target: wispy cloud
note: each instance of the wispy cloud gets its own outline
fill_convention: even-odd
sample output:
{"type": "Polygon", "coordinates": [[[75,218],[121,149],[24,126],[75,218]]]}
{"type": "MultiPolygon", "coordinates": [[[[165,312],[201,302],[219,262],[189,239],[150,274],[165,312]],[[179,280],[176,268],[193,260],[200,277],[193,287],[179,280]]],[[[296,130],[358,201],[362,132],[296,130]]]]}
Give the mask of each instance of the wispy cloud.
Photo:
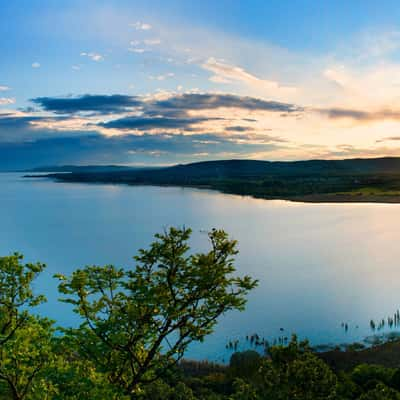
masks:
{"type": "Polygon", "coordinates": [[[99,62],[104,60],[104,56],[98,53],[94,52],[81,52],[80,55],[81,56],[90,58],[92,61],[99,62]]]}
{"type": "Polygon", "coordinates": [[[0,91],[6,91],[10,90],[10,87],[4,85],[0,85],[0,91]]]}
{"type": "Polygon", "coordinates": [[[278,90],[283,91],[295,91],[295,87],[283,86],[279,82],[270,80],[262,79],[250,73],[239,66],[231,65],[221,60],[218,60],[214,58],[210,58],[202,64],[202,67],[207,70],[212,72],[214,74],[209,79],[216,83],[231,83],[238,82],[250,85],[262,87],[270,91],[274,91],[278,90]]]}
{"type": "Polygon", "coordinates": [[[135,47],[131,47],[127,50],[134,53],[141,54],[145,53],[147,50],[148,52],[148,50],[144,48],[135,47]]]}
{"type": "Polygon", "coordinates": [[[34,62],[31,64],[32,68],[35,68],[36,69],[41,67],[41,64],[38,62],[34,62]]]}
{"type": "Polygon", "coordinates": [[[146,39],[142,42],[146,45],[150,46],[157,45],[161,44],[161,40],[157,38],[153,38],[155,39],[146,39]]]}
{"type": "Polygon", "coordinates": [[[400,120],[400,111],[389,110],[367,111],[353,109],[337,108],[329,108],[323,109],[316,110],[331,119],[350,119],[362,122],[378,121],[391,120],[400,120]]]}
{"type": "Polygon", "coordinates": [[[150,75],[148,78],[151,80],[163,81],[169,78],[173,78],[175,75],[175,74],[171,72],[167,72],[169,73],[153,76],[154,75],[150,75]]]}
{"type": "Polygon", "coordinates": [[[137,30],[141,30],[146,31],[152,29],[152,26],[148,23],[146,23],[139,21],[136,22],[129,25],[137,30]]]}
{"type": "Polygon", "coordinates": [[[15,103],[15,99],[13,98],[8,98],[0,97],[0,105],[8,105],[13,104],[15,103]]]}

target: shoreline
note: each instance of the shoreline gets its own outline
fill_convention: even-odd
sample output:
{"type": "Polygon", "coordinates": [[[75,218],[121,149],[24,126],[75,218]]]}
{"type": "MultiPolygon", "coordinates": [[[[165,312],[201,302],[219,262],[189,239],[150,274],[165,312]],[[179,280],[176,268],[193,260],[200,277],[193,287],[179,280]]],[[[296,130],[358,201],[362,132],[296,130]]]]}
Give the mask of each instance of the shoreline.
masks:
{"type": "Polygon", "coordinates": [[[350,192],[351,193],[321,193],[293,196],[275,196],[265,195],[258,193],[231,191],[216,187],[210,184],[199,185],[171,184],[166,183],[140,182],[118,181],[74,179],[64,179],[69,173],[58,174],[32,174],[23,175],[22,178],[34,179],[39,178],[46,178],[61,183],[72,183],[89,184],[112,185],[143,186],[166,187],[189,188],[201,190],[212,190],[220,193],[267,200],[277,200],[301,203],[314,203],[318,204],[331,203],[364,203],[387,204],[400,204],[400,194],[385,194],[383,191],[382,194],[370,194],[350,192]]]}

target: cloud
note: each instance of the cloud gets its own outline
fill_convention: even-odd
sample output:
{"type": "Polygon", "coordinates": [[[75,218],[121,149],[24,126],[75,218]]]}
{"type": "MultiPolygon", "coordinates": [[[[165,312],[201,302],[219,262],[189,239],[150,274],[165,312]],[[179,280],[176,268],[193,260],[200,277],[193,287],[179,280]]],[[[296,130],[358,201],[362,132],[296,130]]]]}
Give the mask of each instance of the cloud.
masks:
{"type": "MultiPolygon", "coordinates": [[[[383,157],[400,156],[400,147],[389,147],[381,146],[373,148],[362,147],[356,146],[349,144],[339,144],[331,148],[325,147],[315,148],[314,158],[324,159],[351,158],[357,157],[370,158],[383,157]]],[[[303,147],[307,148],[307,144],[303,147]]]]}
{"type": "Polygon", "coordinates": [[[361,122],[380,121],[389,119],[390,120],[400,120],[400,111],[389,110],[367,111],[358,110],[354,109],[336,108],[329,108],[325,109],[317,109],[318,112],[326,116],[331,119],[350,119],[355,120],[361,122]]]}
{"type": "Polygon", "coordinates": [[[161,40],[157,38],[153,39],[146,39],[143,41],[145,45],[151,46],[153,45],[157,45],[161,44],[161,40]]]}
{"type": "Polygon", "coordinates": [[[99,62],[104,60],[104,56],[98,53],[94,52],[81,52],[80,55],[81,56],[90,58],[92,61],[99,62]]]}
{"type": "Polygon", "coordinates": [[[36,69],[41,67],[41,64],[38,62],[33,62],[31,66],[36,69]]]}
{"type": "Polygon", "coordinates": [[[13,104],[15,103],[15,99],[13,98],[8,98],[0,97],[0,105],[8,105],[13,104]]]}
{"type": "MultiPolygon", "coordinates": [[[[99,115],[114,113],[139,112],[147,117],[187,118],[189,112],[215,110],[223,108],[231,108],[249,111],[263,111],[284,114],[295,114],[303,112],[303,108],[294,104],[263,100],[259,98],[226,94],[200,93],[190,93],[164,95],[162,99],[157,96],[133,96],[117,94],[109,95],[92,95],[88,94],[74,97],[40,97],[30,100],[44,110],[58,114],[94,113],[99,115]]],[[[153,79],[161,80],[173,76],[173,72],[153,79]]],[[[210,119],[206,116],[203,120],[210,119]]]]}
{"type": "Polygon", "coordinates": [[[175,74],[171,72],[165,74],[154,76],[150,75],[149,78],[151,80],[155,80],[162,81],[175,76],[175,74]]]}
{"type": "Polygon", "coordinates": [[[166,164],[188,162],[192,161],[194,157],[198,157],[213,159],[234,156],[246,155],[256,149],[262,150],[267,153],[281,147],[279,143],[270,142],[262,145],[244,144],[236,142],[227,137],[210,134],[188,135],[179,134],[175,135],[162,134],[156,135],[146,134],[106,137],[96,133],[63,137],[50,135],[51,131],[47,136],[26,142],[0,142],[0,169],[23,168],[30,168],[35,166],[69,164],[105,164],[109,163],[132,164],[152,164],[161,162],[166,164]]]}
{"type": "Polygon", "coordinates": [[[138,106],[142,104],[141,100],[134,96],[122,95],[90,95],[89,94],[76,97],[40,97],[30,100],[34,103],[42,107],[46,111],[50,111],[59,114],[72,114],[82,112],[109,113],[120,112],[125,111],[130,108],[138,106]]]}
{"type": "Polygon", "coordinates": [[[137,30],[141,30],[146,31],[152,29],[152,26],[150,24],[138,21],[129,25],[137,30]]]}
{"type": "MultiPolygon", "coordinates": [[[[252,97],[226,94],[200,93],[185,93],[181,94],[164,92],[145,96],[133,96],[116,94],[110,95],[84,95],[72,97],[40,97],[30,100],[41,109],[28,111],[36,113],[43,111],[52,113],[56,116],[64,115],[62,118],[42,119],[34,123],[38,129],[51,130],[64,133],[96,131],[106,136],[125,135],[135,131],[144,132],[150,132],[157,135],[163,133],[175,135],[183,131],[191,135],[211,130],[218,134],[229,136],[233,134],[243,133],[247,130],[261,134],[271,129],[262,124],[255,127],[247,127],[240,125],[233,125],[239,121],[246,121],[242,118],[250,112],[254,113],[259,112],[258,118],[278,121],[283,115],[293,115],[296,119],[300,113],[304,112],[303,108],[293,104],[270,101],[252,97]]],[[[244,142],[246,137],[239,139],[244,142]]]]}
{"type": "Polygon", "coordinates": [[[62,132],[53,130],[39,129],[40,123],[44,123],[62,119],[64,117],[48,117],[31,115],[21,112],[12,112],[8,113],[0,113],[0,143],[7,143],[11,142],[16,143],[30,142],[47,136],[54,137],[60,136],[73,135],[73,132],[62,132]]]}
{"type": "Polygon", "coordinates": [[[207,110],[221,108],[236,108],[248,110],[254,110],[287,113],[296,113],[304,111],[303,107],[298,106],[294,104],[264,100],[259,98],[229,94],[195,93],[186,93],[184,94],[172,96],[164,100],[160,100],[153,103],[154,107],[169,109],[192,110],[207,110]]]}
{"type": "Polygon", "coordinates": [[[142,41],[138,40],[136,40],[130,41],[130,46],[132,46],[128,48],[128,51],[135,53],[141,54],[146,52],[150,52],[151,50],[151,46],[159,45],[161,42],[161,40],[156,38],[154,39],[146,39],[142,41]]]}
{"type": "Polygon", "coordinates": [[[225,128],[226,131],[243,132],[247,131],[251,128],[248,127],[242,126],[230,126],[225,128]]]}
{"type": "Polygon", "coordinates": [[[6,91],[10,90],[10,87],[4,85],[0,85],[0,91],[6,91]]]}
{"type": "Polygon", "coordinates": [[[278,90],[284,92],[292,92],[296,90],[294,87],[282,86],[278,82],[259,78],[240,67],[228,64],[226,62],[210,57],[202,65],[203,68],[214,73],[209,79],[216,83],[230,83],[239,82],[249,84],[249,85],[261,87],[267,90],[274,91],[278,90]]]}
{"type": "Polygon", "coordinates": [[[342,108],[369,108],[382,109],[391,108],[393,104],[398,104],[398,95],[400,83],[400,65],[392,62],[387,61],[379,63],[360,63],[336,64],[330,65],[323,70],[322,75],[331,86],[327,88],[330,94],[330,104],[342,104],[342,108]]]}
{"type": "Polygon", "coordinates": [[[118,129],[125,130],[139,130],[143,131],[155,129],[189,129],[192,125],[207,121],[211,118],[205,118],[201,117],[195,118],[179,118],[157,117],[153,118],[143,117],[126,117],[99,124],[99,126],[106,128],[118,129]]]}
{"type": "Polygon", "coordinates": [[[381,143],[391,141],[400,141],[400,136],[389,136],[391,137],[386,137],[376,140],[376,143],[381,143]]]}
{"type": "Polygon", "coordinates": [[[128,51],[139,54],[142,54],[146,52],[147,51],[148,51],[147,49],[143,48],[129,48],[128,51]]]}

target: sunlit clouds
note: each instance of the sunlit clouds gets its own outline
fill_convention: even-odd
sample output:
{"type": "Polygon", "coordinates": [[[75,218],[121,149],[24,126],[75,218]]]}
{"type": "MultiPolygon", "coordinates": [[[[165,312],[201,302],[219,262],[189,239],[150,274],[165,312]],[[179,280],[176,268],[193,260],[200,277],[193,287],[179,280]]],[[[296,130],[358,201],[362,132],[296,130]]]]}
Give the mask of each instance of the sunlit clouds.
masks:
{"type": "Polygon", "coordinates": [[[117,163],[163,163],[188,162],[203,159],[244,158],[272,160],[400,155],[400,35],[398,30],[365,26],[362,31],[330,41],[328,46],[292,46],[290,41],[280,41],[273,34],[253,32],[250,20],[246,26],[249,32],[182,18],[173,21],[157,10],[145,11],[110,3],[101,7],[82,5],[68,8],[68,12],[45,13],[31,26],[40,44],[14,68],[5,63],[0,72],[0,158],[2,144],[7,143],[7,151],[30,152],[34,164],[35,154],[45,154],[56,149],[62,163],[62,144],[69,152],[68,160],[83,162],[89,157],[94,163],[96,156],[117,163]],[[53,31],[54,23],[58,28],[56,37],[53,31]],[[39,147],[47,151],[38,152],[39,147]]]}

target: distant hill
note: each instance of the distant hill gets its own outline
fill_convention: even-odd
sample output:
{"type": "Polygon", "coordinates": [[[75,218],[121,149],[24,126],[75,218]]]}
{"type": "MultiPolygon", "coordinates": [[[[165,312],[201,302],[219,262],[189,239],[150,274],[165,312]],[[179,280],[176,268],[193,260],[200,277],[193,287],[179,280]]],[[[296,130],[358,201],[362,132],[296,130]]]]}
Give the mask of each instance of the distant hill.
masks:
{"type": "Polygon", "coordinates": [[[28,171],[31,172],[61,172],[94,173],[100,172],[111,173],[117,173],[121,171],[132,171],[134,175],[139,172],[151,170],[155,174],[174,174],[190,176],[197,176],[216,177],[260,175],[266,174],[281,175],[321,174],[350,173],[400,173],[400,157],[385,157],[383,158],[362,158],[338,160],[275,161],[235,160],[207,161],[188,164],[181,164],[169,167],[158,168],[152,167],[135,167],[112,165],[96,165],[78,166],[74,165],[39,167],[28,171]]]}
{"type": "Polygon", "coordinates": [[[117,183],[136,185],[168,185],[205,187],[231,193],[250,195],[257,197],[312,201],[395,201],[400,200],[400,158],[394,157],[384,158],[333,160],[320,160],[277,162],[246,160],[232,160],[210,161],[153,169],[137,169],[126,167],[111,166],[63,167],[62,171],[54,172],[71,172],[67,174],[52,173],[47,176],[66,182],[117,183]]]}

